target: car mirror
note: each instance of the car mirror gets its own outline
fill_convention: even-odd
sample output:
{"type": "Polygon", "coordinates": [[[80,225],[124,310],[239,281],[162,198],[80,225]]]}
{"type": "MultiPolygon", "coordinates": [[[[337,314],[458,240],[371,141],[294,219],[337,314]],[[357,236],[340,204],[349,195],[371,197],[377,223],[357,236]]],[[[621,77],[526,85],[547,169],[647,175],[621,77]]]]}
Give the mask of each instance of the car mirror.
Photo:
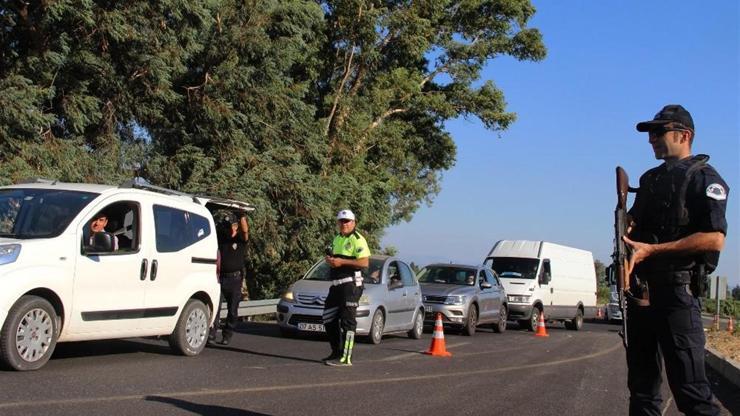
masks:
{"type": "Polygon", "coordinates": [[[492,288],[492,284],[488,282],[485,281],[481,283],[480,286],[483,289],[488,289],[492,288]]]}
{"type": "Polygon", "coordinates": [[[113,238],[114,238],[112,234],[107,232],[95,232],[92,237],[92,244],[84,246],[84,251],[86,255],[103,254],[113,252],[114,245],[113,238]]]}

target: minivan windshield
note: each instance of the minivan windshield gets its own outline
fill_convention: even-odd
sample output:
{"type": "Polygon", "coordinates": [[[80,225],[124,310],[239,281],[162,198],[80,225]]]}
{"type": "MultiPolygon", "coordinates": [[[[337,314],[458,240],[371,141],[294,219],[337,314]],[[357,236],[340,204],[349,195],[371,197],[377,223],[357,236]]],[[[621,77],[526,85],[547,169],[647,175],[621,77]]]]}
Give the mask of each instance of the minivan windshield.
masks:
{"type": "Polygon", "coordinates": [[[97,193],[61,190],[39,189],[0,189],[0,237],[24,239],[55,237],[63,232],[75,216],[98,195],[97,193]]]}
{"type": "Polygon", "coordinates": [[[476,269],[472,268],[464,268],[449,266],[427,266],[419,273],[418,278],[419,282],[424,283],[434,283],[458,285],[474,285],[476,281],[476,269]]]}
{"type": "Polygon", "coordinates": [[[494,257],[492,260],[492,264],[491,268],[498,274],[500,278],[511,278],[532,279],[536,279],[537,270],[539,263],[539,259],[508,257],[494,257]]]}
{"type": "MultiPolygon", "coordinates": [[[[363,271],[363,282],[366,284],[377,284],[381,282],[380,275],[383,264],[383,259],[377,259],[371,258],[369,261],[369,268],[363,271]]],[[[332,280],[330,276],[330,266],[323,260],[313,267],[305,278],[307,280],[311,280],[328,281],[332,280]]]]}

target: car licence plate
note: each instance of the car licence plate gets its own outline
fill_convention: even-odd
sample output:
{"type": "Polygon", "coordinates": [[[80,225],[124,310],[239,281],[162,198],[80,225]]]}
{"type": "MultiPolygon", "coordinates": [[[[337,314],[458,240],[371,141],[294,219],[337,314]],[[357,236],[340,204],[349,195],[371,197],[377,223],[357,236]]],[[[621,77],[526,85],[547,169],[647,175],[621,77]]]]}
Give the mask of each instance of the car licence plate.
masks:
{"type": "Polygon", "coordinates": [[[298,323],[298,328],[299,330],[316,332],[325,332],[325,328],[323,324],[305,323],[298,323]]]}

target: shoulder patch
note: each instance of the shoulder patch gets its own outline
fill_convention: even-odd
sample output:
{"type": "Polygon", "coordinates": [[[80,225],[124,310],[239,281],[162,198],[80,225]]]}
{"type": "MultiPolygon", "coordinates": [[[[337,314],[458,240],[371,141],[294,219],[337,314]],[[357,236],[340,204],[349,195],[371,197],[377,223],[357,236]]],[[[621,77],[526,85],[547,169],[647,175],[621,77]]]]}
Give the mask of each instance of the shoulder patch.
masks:
{"type": "Polygon", "coordinates": [[[726,200],[727,196],[724,188],[721,184],[715,183],[711,183],[706,189],[706,196],[719,201],[726,200]]]}

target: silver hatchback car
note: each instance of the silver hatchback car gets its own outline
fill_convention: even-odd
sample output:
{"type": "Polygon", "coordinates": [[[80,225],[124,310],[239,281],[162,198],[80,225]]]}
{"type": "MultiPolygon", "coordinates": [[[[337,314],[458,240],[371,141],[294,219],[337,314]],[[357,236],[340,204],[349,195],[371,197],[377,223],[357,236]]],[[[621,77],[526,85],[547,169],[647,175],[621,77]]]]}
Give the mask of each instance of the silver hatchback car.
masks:
{"type": "Polygon", "coordinates": [[[433,325],[438,312],[442,314],[443,325],[461,328],[464,334],[471,336],[475,334],[476,328],[479,324],[491,324],[495,332],[504,332],[506,328],[507,312],[507,300],[505,291],[494,271],[484,265],[476,266],[453,264],[431,264],[421,270],[419,274],[426,314],[425,325],[433,325]]]}
{"type": "MultiPolygon", "coordinates": [[[[364,289],[357,311],[357,334],[365,336],[374,344],[380,343],[384,334],[399,332],[407,332],[410,337],[416,339],[420,338],[423,332],[424,306],[422,302],[420,286],[411,268],[404,262],[394,257],[375,255],[370,257],[370,262],[364,281],[364,289]]],[[[277,319],[282,335],[290,335],[300,332],[325,332],[322,317],[324,303],[331,285],[329,267],[323,259],[313,265],[303,278],[294,283],[282,296],[277,306],[277,319]]]]}

